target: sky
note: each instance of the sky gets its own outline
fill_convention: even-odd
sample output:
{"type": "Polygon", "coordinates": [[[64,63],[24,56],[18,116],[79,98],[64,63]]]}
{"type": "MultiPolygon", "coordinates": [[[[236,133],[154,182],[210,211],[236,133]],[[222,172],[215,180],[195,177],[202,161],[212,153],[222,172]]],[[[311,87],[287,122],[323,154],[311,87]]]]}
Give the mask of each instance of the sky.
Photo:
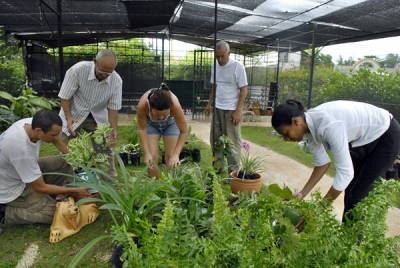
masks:
{"type": "MultiPolygon", "coordinates": [[[[351,57],[356,60],[365,56],[374,55],[380,58],[384,58],[387,54],[391,53],[396,54],[400,54],[400,37],[393,37],[389,38],[385,38],[373,40],[348,43],[323,47],[321,53],[331,55],[335,64],[338,61],[340,56],[345,60],[351,57]]],[[[198,48],[197,46],[191,44],[185,43],[175,40],[171,41],[171,49],[172,53],[176,56],[184,56],[186,52],[198,48]]],[[[168,51],[169,47],[169,42],[165,40],[165,50],[168,51]]],[[[158,47],[161,48],[161,38],[158,41],[158,47]]]]}
{"type": "Polygon", "coordinates": [[[380,58],[384,58],[387,54],[391,53],[396,54],[400,54],[400,37],[390,37],[392,38],[387,38],[365,41],[349,43],[329,46],[327,46],[322,49],[321,53],[325,54],[329,54],[333,56],[333,61],[336,63],[341,55],[344,60],[350,57],[356,60],[365,56],[374,55],[380,58]]]}

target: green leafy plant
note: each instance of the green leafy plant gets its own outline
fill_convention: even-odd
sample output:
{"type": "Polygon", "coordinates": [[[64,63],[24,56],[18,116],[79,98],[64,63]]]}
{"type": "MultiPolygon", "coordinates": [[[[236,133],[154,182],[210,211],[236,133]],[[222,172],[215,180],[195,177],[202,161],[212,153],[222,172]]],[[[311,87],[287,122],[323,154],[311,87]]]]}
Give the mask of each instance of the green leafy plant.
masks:
{"type": "Polygon", "coordinates": [[[31,88],[26,88],[22,90],[22,91],[20,96],[15,97],[5,91],[0,91],[0,98],[4,99],[10,102],[10,106],[4,105],[0,105],[0,108],[11,111],[13,114],[19,118],[23,118],[33,116],[38,110],[42,108],[51,109],[59,105],[57,101],[47,99],[43,97],[37,96],[37,92],[36,92],[31,88]]]}
{"type": "Polygon", "coordinates": [[[290,189],[273,185],[263,188],[259,194],[251,193],[242,193],[233,196],[221,186],[218,178],[212,176],[213,205],[207,203],[207,194],[210,183],[206,178],[206,174],[192,166],[166,173],[157,181],[129,176],[123,167],[118,181],[113,185],[107,182],[98,186],[101,208],[120,215],[114,216],[115,224],[112,230],[113,241],[123,246],[122,259],[125,267],[314,267],[396,267],[400,265],[399,253],[400,243],[399,239],[389,239],[384,236],[385,216],[393,194],[400,194],[400,181],[382,181],[377,184],[372,192],[353,209],[353,217],[343,225],[336,219],[331,204],[318,193],[314,194],[311,200],[305,201],[294,198],[290,189]],[[305,221],[304,229],[300,232],[295,226],[301,216],[305,221]],[[199,228],[202,222],[209,222],[199,228]]]}
{"type": "Polygon", "coordinates": [[[215,159],[214,160],[213,165],[215,169],[218,173],[222,173],[226,168],[225,161],[225,157],[232,153],[233,144],[229,137],[226,135],[221,135],[218,139],[215,145],[214,152],[215,159]]]}
{"type": "Polygon", "coordinates": [[[252,179],[258,177],[257,174],[263,171],[264,169],[264,161],[262,157],[256,156],[251,156],[250,153],[250,145],[248,142],[242,141],[241,144],[241,148],[239,152],[240,154],[241,163],[240,168],[238,174],[237,174],[239,178],[248,179],[252,179]]]}
{"type": "Polygon", "coordinates": [[[0,132],[2,132],[4,131],[15,122],[20,118],[12,113],[11,111],[3,108],[0,108],[0,132]]]}
{"type": "Polygon", "coordinates": [[[108,169],[109,163],[109,157],[107,153],[109,149],[111,142],[110,135],[112,130],[109,126],[105,125],[99,125],[95,131],[91,134],[83,131],[79,134],[77,138],[71,139],[68,145],[69,149],[69,153],[65,155],[66,161],[75,169],[80,169],[89,170],[93,168],[98,168],[104,170],[108,169]]]}
{"type": "Polygon", "coordinates": [[[120,152],[122,153],[126,153],[131,154],[137,152],[141,151],[140,150],[140,144],[136,143],[137,144],[128,143],[130,144],[125,144],[120,147],[120,152]]]}

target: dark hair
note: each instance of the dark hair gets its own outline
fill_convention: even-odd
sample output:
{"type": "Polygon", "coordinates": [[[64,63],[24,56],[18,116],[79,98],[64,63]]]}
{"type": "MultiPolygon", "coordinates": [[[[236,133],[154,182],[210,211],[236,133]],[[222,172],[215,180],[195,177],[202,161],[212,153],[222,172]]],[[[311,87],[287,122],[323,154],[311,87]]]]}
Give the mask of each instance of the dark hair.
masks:
{"type": "Polygon", "coordinates": [[[62,126],[62,121],[59,115],[54,111],[47,109],[41,109],[34,114],[31,125],[33,130],[34,129],[39,128],[45,133],[47,133],[51,128],[54,125],[62,126]]]}
{"type": "Polygon", "coordinates": [[[155,89],[152,89],[148,96],[148,99],[150,107],[160,111],[163,110],[170,109],[170,108],[172,104],[172,99],[170,89],[167,84],[163,83],[161,83],[160,87],[155,89]]]}
{"type": "Polygon", "coordinates": [[[285,104],[281,104],[276,107],[273,113],[271,121],[272,125],[275,129],[283,125],[291,125],[293,117],[304,116],[305,109],[304,108],[302,104],[298,101],[288,99],[285,104]]]}

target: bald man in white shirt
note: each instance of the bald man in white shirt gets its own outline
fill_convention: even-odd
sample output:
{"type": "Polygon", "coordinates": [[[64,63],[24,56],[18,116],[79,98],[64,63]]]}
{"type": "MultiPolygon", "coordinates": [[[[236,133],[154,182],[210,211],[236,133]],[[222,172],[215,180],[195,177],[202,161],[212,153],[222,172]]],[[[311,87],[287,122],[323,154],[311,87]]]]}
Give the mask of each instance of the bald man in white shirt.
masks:
{"type": "MultiPolygon", "coordinates": [[[[72,66],[66,73],[62,86],[58,95],[61,99],[61,105],[60,116],[63,122],[62,135],[63,139],[67,142],[72,138],[82,129],[88,132],[93,132],[96,128],[97,124],[109,124],[112,129],[112,138],[114,145],[117,140],[117,132],[118,112],[121,108],[122,100],[122,79],[115,70],[117,63],[115,55],[111,50],[105,49],[99,52],[93,61],[81,61],[72,66]]],[[[110,152],[110,175],[115,176],[116,173],[113,159],[110,152]]]]}
{"type": "Polygon", "coordinates": [[[240,127],[241,115],[245,100],[248,93],[248,86],[245,68],[240,62],[230,58],[230,48],[228,43],[222,40],[217,43],[215,54],[217,60],[216,73],[216,82],[214,82],[213,67],[211,71],[211,87],[208,104],[206,111],[210,113],[215,93],[215,107],[216,107],[211,126],[210,143],[216,159],[222,160],[223,156],[216,151],[216,145],[219,138],[223,135],[227,135],[231,140],[233,147],[232,152],[227,156],[228,168],[229,172],[238,170],[240,166],[240,139],[240,127]]]}

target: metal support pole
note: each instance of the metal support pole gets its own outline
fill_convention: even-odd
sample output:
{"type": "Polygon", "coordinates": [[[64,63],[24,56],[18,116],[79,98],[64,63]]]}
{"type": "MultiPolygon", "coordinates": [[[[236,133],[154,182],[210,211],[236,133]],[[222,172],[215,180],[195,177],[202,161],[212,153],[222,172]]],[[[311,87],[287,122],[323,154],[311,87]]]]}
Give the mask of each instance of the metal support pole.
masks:
{"type": "Polygon", "coordinates": [[[197,83],[196,82],[196,58],[197,50],[194,50],[193,70],[193,79],[192,96],[192,120],[194,119],[196,110],[195,107],[196,105],[195,100],[196,102],[196,98],[195,94],[196,92],[195,88],[197,83]]]}
{"type": "Polygon", "coordinates": [[[58,46],[59,66],[59,79],[60,87],[64,77],[64,71],[63,52],[63,46],[62,25],[62,0],[57,0],[57,24],[58,36],[57,40],[58,46]]]}
{"type": "Polygon", "coordinates": [[[162,41],[162,52],[161,67],[161,80],[163,83],[164,79],[164,74],[165,60],[164,55],[165,55],[164,51],[165,53],[165,37],[163,34],[162,41]]]}
{"type": "Polygon", "coordinates": [[[268,59],[269,61],[268,56],[268,48],[265,53],[264,51],[266,59],[266,61],[264,58],[265,62],[266,69],[265,78],[265,84],[267,88],[268,84],[268,59]]]}
{"type": "Polygon", "coordinates": [[[314,24],[313,34],[312,41],[312,47],[310,63],[310,73],[308,87],[308,94],[307,107],[308,109],[311,108],[311,102],[313,83],[314,72],[315,56],[315,40],[317,28],[317,24],[314,24]]]}
{"type": "MultiPolygon", "coordinates": [[[[217,88],[216,77],[216,66],[217,62],[216,55],[217,33],[217,18],[218,4],[218,0],[215,0],[214,20],[214,58],[213,63],[214,61],[213,72],[214,91],[213,102],[213,109],[212,122],[213,128],[212,126],[213,131],[212,136],[215,137],[215,133],[216,129],[215,126],[216,106],[216,92],[217,88]]],[[[214,150],[215,144],[211,144],[212,151],[214,156],[215,154],[214,150]]]]}
{"type": "Polygon", "coordinates": [[[279,39],[277,40],[278,46],[278,50],[277,61],[276,76],[276,82],[279,86],[279,79],[280,63],[280,52],[279,39]]]}
{"type": "Polygon", "coordinates": [[[171,36],[169,36],[169,46],[168,61],[168,80],[172,79],[171,78],[170,75],[171,77],[171,48],[172,44],[171,40],[171,36]]]}

